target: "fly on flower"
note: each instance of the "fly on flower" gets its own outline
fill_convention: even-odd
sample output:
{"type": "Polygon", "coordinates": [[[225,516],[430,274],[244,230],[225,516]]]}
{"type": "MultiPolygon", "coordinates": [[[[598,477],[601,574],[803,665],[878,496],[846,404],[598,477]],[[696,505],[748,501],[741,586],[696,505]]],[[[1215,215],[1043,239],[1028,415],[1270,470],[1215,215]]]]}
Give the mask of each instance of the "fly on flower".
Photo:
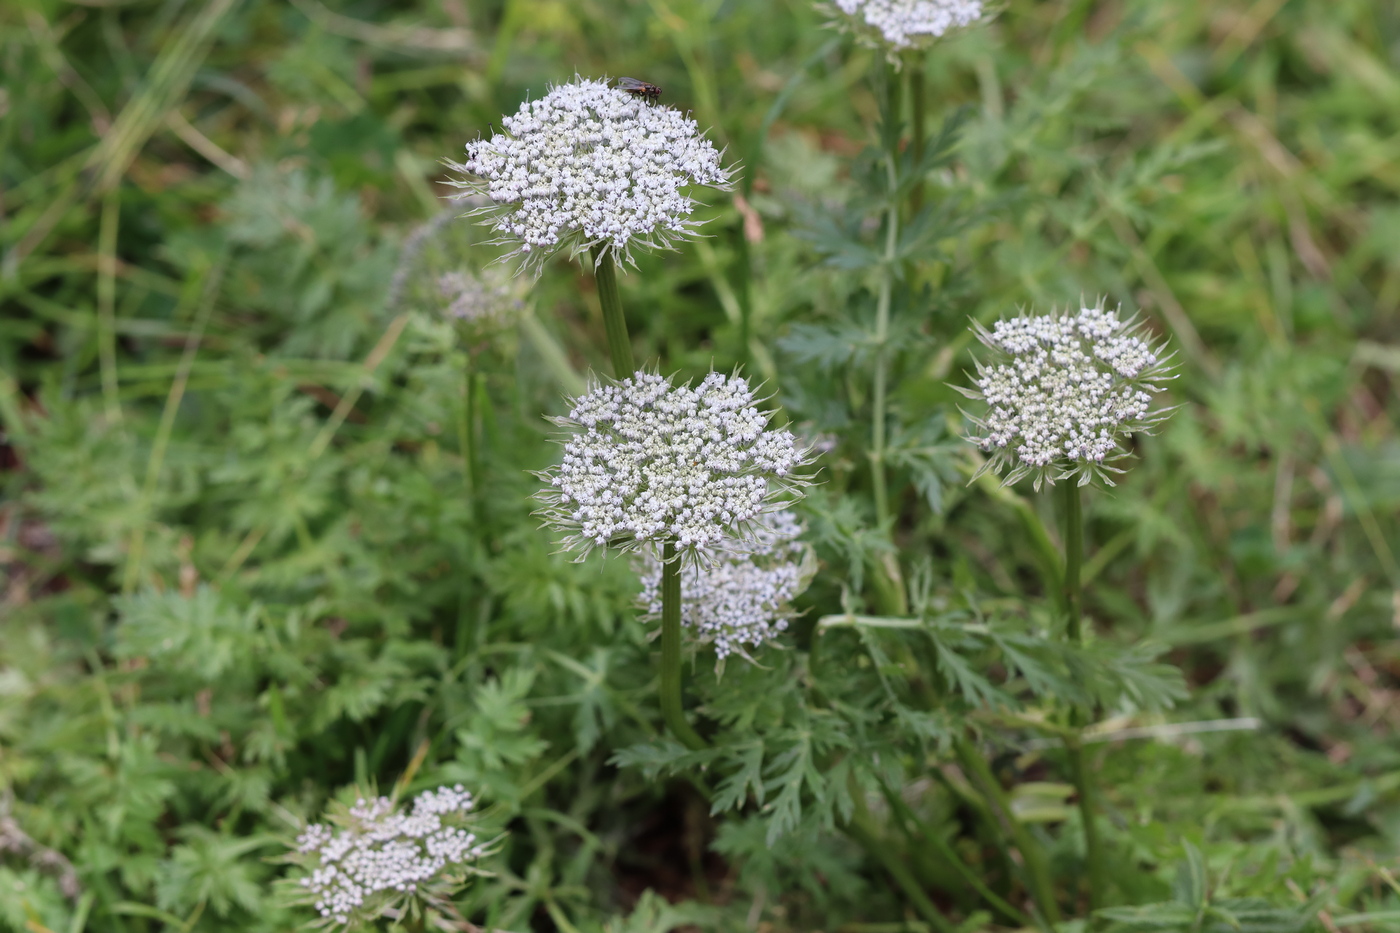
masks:
{"type": "Polygon", "coordinates": [[[617,89],[622,90],[651,102],[659,100],[662,90],[659,86],[630,77],[618,77],[616,83],[617,89]]]}

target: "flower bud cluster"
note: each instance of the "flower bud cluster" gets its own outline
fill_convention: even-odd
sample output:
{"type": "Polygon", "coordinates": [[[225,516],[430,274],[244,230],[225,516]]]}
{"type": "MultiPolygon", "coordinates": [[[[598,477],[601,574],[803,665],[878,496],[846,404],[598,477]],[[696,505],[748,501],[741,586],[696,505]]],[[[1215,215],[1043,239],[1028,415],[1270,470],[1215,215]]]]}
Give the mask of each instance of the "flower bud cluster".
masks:
{"type": "Polygon", "coordinates": [[[499,266],[491,266],[479,271],[461,269],[440,274],[436,281],[438,292],[447,303],[445,315],[476,333],[486,333],[506,325],[523,305],[515,278],[508,271],[499,266]]]}
{"type": "Polygon", "coordinates": [[[485,853],[476,836],[462,825],[474,805],[473,797],[460,785],[422,792],[414,801],[410,812],[401,812],[388,797],[362,798],[336,821],[342,828],[313,823],[297,838],[296,851],[309,873],[298,882],[319,914],[334,924],[343,925],[370,921],[387,907],[418,895],[427,895],[485,853]]]}
{"type": "Polygon", "coordinates": [[[1136,328],[1113,313],[1100,307],[1082,309],[1075,315],[1023,316],[997,322],[990,332],[978,327],[978,337],[997,354],[990,364],[977,363],[976,389],[964,392],[987,403],[988,411],[975,421],[980,431],[970,439],[991,456],[986,468],[1009,471],[1008,484],[1034,474],[1036,486],[1074,475],[1082,485],[1096,476],[1110,482],[1106,464],[1124,455],[1123,440],[1133,433],[1148,431],[1171,411],[1149,412],[1152,394],[1162,389],[1158,383],[1169,376],[1167,359],[1135,333],[1136,328]]]}
{"type": "Polygon", "coordinates": [[[619,383],[595,384],[557,424],[575,432],[565,444],[560,466],[539,475],[551,485],[539,497],[548,504],[542,514],[565,535],[565,545],[586,555],[592,548],[653,546],[672,539],[681,552],[703,557],[730,538],[752,539],[751,526],[775,494],[796,489],[803,480],[795,474],[806,459],[790,431],[768,429],[768,416],[757,408],[755,395],[743,377],[711,373],[696,386],[673,386],[670,379],[641,370],[619,383]]]}
{"type": "MultiPolygon", "coordinates": [[[[809,583],[815,567],[811,548],[797,540],[805,529],[789,510],[765,513],[755,522],[752,540],[745,545],[738,542],[718,550],[711,565],[686,564],[681,570],[681,622],[695,630],[701,642],[713,644],[720,661],[735,652],[748,657],[747,647],[758,647],[784,632],[793,613],[790,603],[809,583]]],[[[646,553],[638,558],[638,569],[643,588],[639,600],[650,616],[658,619],[662,610],[661,585],[662,563],[654,554],[646,553]]]]}
{"type": "Polygon", "coordinates": [[[503,117],[504,132],[468,145],[465,162],[451,165],[465,176],[456,185],[488,196],[495,204],[493,226],[501,242],[519,244],[515,252],[536,266],[555,248],[565,244],[574,255],[597,244],[607,244],[627,260],[634,242],[649,246],[668,246],[676,237],[690,235],[697,224],[689,219],[695,202],[682,190],[693,185],[730,188],[730,172],[721,165],[721,153],[698,132],[697,123],[677,111],[607,85],[607,81],[578,79],[555,87],[541,99],[525,102],[514,116],[503,117]]]}
{"type": "Polygon", "coordinates": [[[856,26],[856,33],[872,45],[882,45],[895,52],[924,47],[953,29],[968,26],[983,17],[982,0],[834,0],[835,7],[851,19],[846,22],[856,26]]]}

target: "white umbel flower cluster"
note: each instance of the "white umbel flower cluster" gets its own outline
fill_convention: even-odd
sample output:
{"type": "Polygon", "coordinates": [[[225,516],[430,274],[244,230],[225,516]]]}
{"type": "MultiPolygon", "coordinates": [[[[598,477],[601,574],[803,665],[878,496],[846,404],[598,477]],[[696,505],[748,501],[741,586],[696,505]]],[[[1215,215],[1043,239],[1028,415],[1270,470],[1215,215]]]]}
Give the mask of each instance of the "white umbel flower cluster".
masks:
{"type": "MultiPolygon", "coordinates": [[[[733,652],[749,658],[747,649],[759,647],[785,631],[793,614],[790,602],[806,588],[816,568],[811,548],[797,540],[805,529],[789,510],[764,513],[755,524],[753,541],[718,551],[712,564],[706,567],[690,563],[681,570],[681,621],[695,630],[700,642],[713,644],[720,662],[733,652]]],[[[662,565],[655,555],[647,552],[637,560],[642,586],[640,601],[650,616],[660,619],[662,565]]]]}
{"type": "Polygon", "coordinates": [[[951,30],[971,25],[983,16],[983,3],[978,0],[833,0],[835,7],[851,19],[844,21],[856,28],[855,33],[869,44],[895,52],[925,47],[951,30]]]}
{"type": "Polygon", "coordinates": [[[629,262],[632,245],[669,246],[676,238],[693,234],[696,223],[689,219],[696,203],[684,192],[689,186],[731,187],[730,176],[713,144],[698,133],[697,123],[675,110],[609,86],[607,81],[580,79],[554,87],[541,99],[525,102],[514,116],[503,117],[504,132],[468,145],[465,162],[450,165],[465,176],[456,186],[487,195],[495,205],[485,209],[501,243],[518,243],[515,252],[536,268],[553,249],[566,246],[572,255],[603,243],[629,262]]]}
{"type": "Polygon", "coordinates": [[[337,820],[340,829],[320,823],[309,826],[297,839],[295,857],[309,872],[298,883],[323,919],[336,926],[371,922],[387,908],[405,904],[414,897],[429,899],[436,894],[447,894],[460,883],[466,867],[485,853],[476,835],[462,825],[474,806],[472,795],[459,785],[427,791],[416,797],[409,812],[401,812],[389,798],[360,799],[337,820]]]}
{"type": "Polygon", "coordinates": [[[751,388],[743,377],[711,373],[696,386],[673,386],[670,379],[641,370],[622,382],[594,384],[556,424],[572,431],[559,466],[539,475],[551,485],[539,497],[547,504],[542,513],[564,536],[564,545],[585,555],[594,548],[656,548],[671,539],[682,554],[707,560],[710,553],[728,539],[751,540],[753,523],[776,495],[797,490],[804,480],[796,474],[807,458],[789,431],[770,429],[751,388]]]}
{"type": "Polygon", "coordinates": [[[1096,306],[1071,315],[1021,316],[997,322],[991,331],[976,325],[979,340],[995,351],[998,358],[987,364],[978,361],[974,390],[961,390],[970,397],[986,401],[989,410],[975,422],[980,430],[969,439],[991,456],[984,468],[1006,473],[1007,484],[1033,474],[1037,490],[1043,482],[1076,476],[1081,486],[1098,477],[1111,484],[1109,462],[1127,454],[1122,442],[1133,433],[1148,432],[1172,410],[1148,411],[1153,394],[1161,390],[1160,382],[1169,377],[1169,360],[1139,336],[1131,322],[1121,321],[1116,313],[1096,306]]]}

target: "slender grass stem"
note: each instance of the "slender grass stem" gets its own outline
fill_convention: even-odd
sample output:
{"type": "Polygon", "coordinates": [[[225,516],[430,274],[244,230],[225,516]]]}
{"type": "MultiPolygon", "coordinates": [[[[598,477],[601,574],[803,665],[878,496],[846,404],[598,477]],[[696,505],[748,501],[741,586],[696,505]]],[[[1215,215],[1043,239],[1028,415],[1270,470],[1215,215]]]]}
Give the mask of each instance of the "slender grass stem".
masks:
{"type": "Polygon", "coordinates": [[[908,866],[886,841],[880,837],[868,815],[859,807],[842,829],[885,869],[923,920],[938,933],[952,933],[956,928],[931,901],[908,866]]]}
{"type": "Polygon", "coordinates": [[[1013,843],[1020,852],[1027,880],[1027,887],[1043,921],[1053,924],[1060,922],[1061,916],[1055,897],[1043,851],[1024,825],[1016,817],[1000,785],[980,751],[967,737],[961,737],[955,744],[955,753],[967,776],[991,807],[1002,826],[1002,831],[1011,837],[1013,843]]]}
{"type": "MultiPolygon", "coordinates": [[[[892,810],[906,826],[912,842],[916,844],[921,840],[930,845],[953,869],[960,878],[975,891],[996,911],[1005,919],[1018,926],[1029,926],[1029,918],[990,889],[966,863],[941,834],[922,820],[903,799],[898,792],[884,781],[880,780],[881,789],[892,810]]],[[[912,853],[917,861],[927,853],[917,850],[912,853]]]]}
{"type": "Polygon", "coordinates": [[[100,370],[106,417],[111,424],[118,425],[122,424],[122,410],[119,397],[119,381],[117,371],[115,313],[116,242],[120,212],[120,194],[115,187],[108,191],[102,202],[98,250],[99,259],[97,289],[100,370]]]}
{"type": "Polygon", "coordinates": [[[145,518],[151,507],[174,426],[202,338],[216,299],[226,265],[227,253],[223,252],[208,271],[199,278],[196,312],[167,398],[152,447],[140,495],[142,522],[136,527],[128,552],[122,587],[122,593],[131,593],[138,583],[144,556],[144,543],[147,526],[145,518]]]}
{"type": "Polygon", "coordinates": [[[527,306],[522,314],[520,323],[522,331],[544,363],[560,389],[570,396],[580,396],[587,390],[586,382],[574,368],[567,354],[559,342],[540,320],[532,307],[527,306]]]}
{"type": "Polygon", "coordinates": [[[995,847],[999,865],[1008,876],[1014,876],[1017,872],[1017,868],[1011,856],[1011,849],[997,817],[993,812],[986,800],[970,782],[955,783],[942,768],[934,768],[931,773],[932,778],[952,796],[966,805],[973,811],[978,821],[985,827],[995,847]]]}
{"type": "MultiPolygon", "coordinates": [[[[1081,491],[1079,486],[1072,478],[1061,483],[1065,554],[1063,580],[1062,603],[1067,619],[1067,635],[1073,643],[1081,644],[1083,639],[1081,572],[1083,561],[1083,524],[1081,491]]],[[[1089,906],[1092,911],[1101,905],[1105,887],[1103,852],[1095,818],[1097,796],[1093,778],[1086,765],[1082,747],[1077,735],[1065,741],[1072,779],[1076,787],[1083,828],[1089,886],[1089,906]]],[[[1075,711],[1072,722],[1076,727],[1083,724],[1081,714],[1075,711]]]]}
{"type": "Polygon", "coordinates": [[[592,252],[599,297],[603,315],[607,342],[615,377],[620,380],[630,377],[636,370],[631,344],[623,311],[617,282],[616,265],[611,248],[606,246],[594,247],[592,252]]]}
{"type": "Polygon", "coordinates": [[[744,281],[743,290],[745,299],[740,303],[740,334],[738,358],[741,364],[747,367],[751,360],[750,343],[752,339],[752,311],[755,295],[753,268],[753,262],[750,245],[746,236],[741,234],[737,239],[739,259],[739,268],[743,271],[744,281]]]}
{"type": "Polygon", "coordinates": [[[660,703],[664,721],[675,738],[692,750],[708,748],[708,743],[696,733],[685,718],[682,700],[681,633],[681,560],[676,554],[674,541],[667,540],[663,550],[661,587],[662,607],[661,657],[660,666],[660,703]]]}

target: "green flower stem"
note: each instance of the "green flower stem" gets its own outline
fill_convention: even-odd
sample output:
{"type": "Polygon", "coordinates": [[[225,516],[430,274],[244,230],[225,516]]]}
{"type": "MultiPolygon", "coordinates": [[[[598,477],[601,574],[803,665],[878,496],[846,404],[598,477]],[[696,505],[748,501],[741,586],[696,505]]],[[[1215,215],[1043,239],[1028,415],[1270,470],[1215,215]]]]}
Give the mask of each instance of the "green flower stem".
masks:
{"type": "Polygon", "coordinates": [[[476,495],[480,488],[478,445],[476,441],[477,399],[476,382],[471,351],[464,349],[462,369],[462,402],[458,422],[458,444],[463,463],[463,481],[470,512],[474,517],[476,495]]]}
{"type": "Polygon", "coordinates": [[[1083,641],[1081,606],[1081,592],[1080,577],[1083,558],[1083,530],[1081,497],[1079,485],[1071,477],[1060,484],[1063,502],[1064,535],[1065,551],[1062,600],[1067,619],[1067,629],[1070,639],[1078,645],[1083,641]]]}
{"type": "Polygon", "coordinates": [[[636,371],[632,349],[618,289],[616,268],[612,248],[600,245],[592,250],[598,292],[604,320],[607,342],[615,377],[620,380],[632,376],[636,371]]]}
{"type": "MultiPolygon", "coordinates": [[[[911,116],[911,155],[916,169],[922,162],[925,154],[926,122],[925,75],[923,63],[923,52],[910,56],[907,62],[907,68],[911,116]]],[[[910,217],[916,216],[923,206],[924,194],[924,179],[921,171],[912,185],[909,196],[910,217]]]]}
{"type": "Polygon", "coordinates": [[[681,633],[681,560],[676,554],[674,541],[668,540],[664,545],[661,583],[662,617],[660,677],[660,703],[664,721],[674,737],[691,750],[700,750],[708,747],[708,743],[696,733],[685,718],[682,700],[681,633]]]}
{"type": "MultiPolygon", "coordinates": [[[[1061,483],[1062,490],[1065,552],[1062,603],[1067,619],[1067,635],[1076,644],[1083,644],[1081,573],[1084,552],[1081,488],[1071,478],[1061,483]]],[[[1093,778],[1086,765],[1082,747],[1077,737],[1065,739],[1072,780],[1076,787],[1083,828],[1089,886],[1089,903],[1091,911],[1100,907],[1105,887],[1103,852],[1095,821],[1096,793],[1093,778]]],[[[1081,718],[1077,712],[1073,714],[1072,725],[1082,725],[1081,718]]]]}
{"type": "Polygon", "coordinates": [[[982,754],[968,738],[962,737],[955,742],[955,752],[969,779],[987,801],[1002,825],[1003,832],[1009,835],[1021,855],[1031,896],[1043,920],[1051,924],[1060,923],[1061,915],[1055,897],[1044,855],[1040,847],[1014,813],[998,781],[982,754]]]}
{"type": "Polygon", "coordinates": [[[863,806],[859,802],[849,822],[843,825],[842,829],[882,866],[895,881],[911,904],[929,926],[940,933],[952,933],[956,928],[938,909],[928,897],[909,868],[888,842],[880,837],[863,806]]]}
{"type": "Polygon", "coordinates": [[[871,462],[877,524],[883,528],[890,519],[885,463],[886,447],[887,389],[889,362],[887,347],[889,332],[895,257],[899,230],[899,206],[892,196],[897,184],[897,167],[894,153],[886,153],[885,159],[891,199],[887,213],[886,240],[879,273],[874,341],[875,345],[875,368],[872,398],[872,430],[871,449],[868,455],[871,462]]]}

